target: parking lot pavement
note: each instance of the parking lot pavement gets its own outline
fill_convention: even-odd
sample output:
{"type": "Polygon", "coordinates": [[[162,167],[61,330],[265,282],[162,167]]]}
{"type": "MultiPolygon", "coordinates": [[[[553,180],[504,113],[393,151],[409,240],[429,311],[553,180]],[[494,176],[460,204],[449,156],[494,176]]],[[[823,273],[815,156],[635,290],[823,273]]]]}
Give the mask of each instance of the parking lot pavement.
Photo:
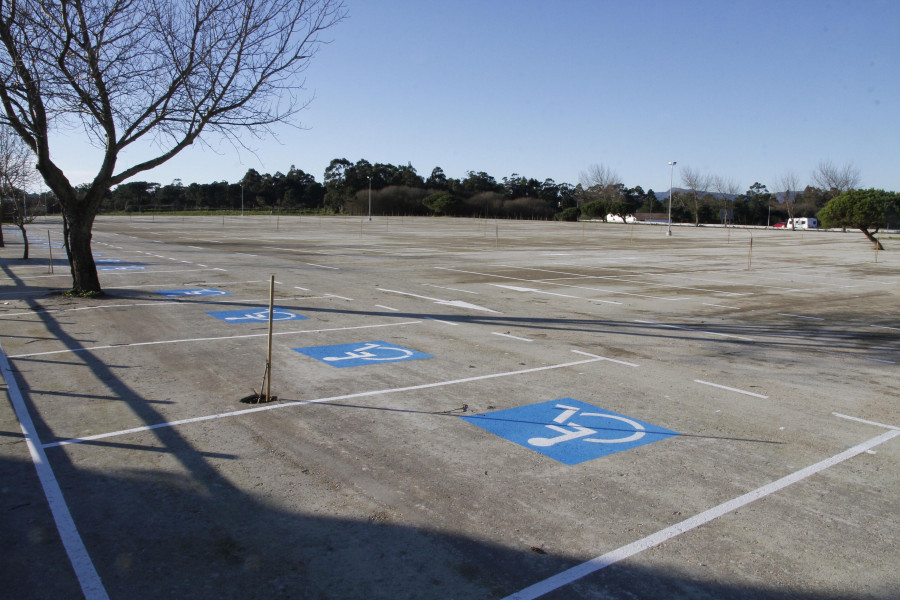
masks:
{"type": "MultiPolygon", "coordinates": [[[[1,250],[0,334],[7,401],[0,406],[4,549],[0,579],[15,597],[155,598],[159,597],[290,598],[891,598],[900,585],[897,574],[898,396],[900,262],[896,240],[876,257],[857,234],[677,227],[669,238],[661,227],[462,219],[317,217],[99,217],[93,243],[105,296],[74,300],[58,294],[71,282],[63,264],[49,274],[47,248],[33,247],[30,261],[22,261],[15,237],[1,250]],[[238,401],[259,389],[265,372],[270,276],[275,278],[271,374],[276,403],[252,405],[238,401]]],[[[59,222],[45,223],[58,240],[59,222]]]]}

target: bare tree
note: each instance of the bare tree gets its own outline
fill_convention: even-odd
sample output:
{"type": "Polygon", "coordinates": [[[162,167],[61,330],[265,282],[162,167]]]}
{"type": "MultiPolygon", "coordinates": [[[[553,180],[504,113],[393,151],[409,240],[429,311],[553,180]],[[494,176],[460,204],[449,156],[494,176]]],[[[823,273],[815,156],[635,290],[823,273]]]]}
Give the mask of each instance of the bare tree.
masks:
{"type": "Polygon", "coordinates": [[[580,182],[587,197],[593,200],[601,200],[607,205],[611,205],[622,200],[623,185],[618,174],[610,168],[604,165],[592,164],[587,170],[580,173],[580,182]]]}
{"type": "Polygon", "coordinates": [[[164,163],[207,134],[220,135],[241,146],[241,132],[259,135],[270,132],[271,125],[288,121],[306,105],[297,95],[303,84],[301,75],[322,42],[319,36],[344,18],[345,12],[340,0],[31,0],[0,1],[0,97],[4,110],[0,120],[9,124],[37,156],[37,169],[61,204],[67,252],[76,293],[102,291],[90,247],[92,224],[107,190],[135,175],[164,163]],[[52,157],[50,134],[80,125],[103,154],[97,173],[82,195],[78,193],[52,157]],[[157,149],[154,157],[121,167],[117,164],[122,152],[140,142],[157,149]]]}
{"type": "Polygon", "coordinates": [[[794,221],[794,212],[797,196],[801,193],[799,177],[794,172],[790,171],[778,177],[776,183],[779,187],[783,189],[783,204],[788,213],[789,220],[792,230],[796,229],[794,221]]]}
{"type": "Polygon", "coordinates": [[[34,156],[22,140],[12,129],[7,126],[0,124],[0,197],[11,206],[12,221],[20,230],[23,240],[23,259],[27,259],[29,255],[29,244],[25,226],[28,221],[27,200],[27,189],[36,185],[38,178],[34,165],[34,156]]]}
{"type": "Polygon", "coordinates": [[[709,179],[709,184],[711,188],[720,198],[723,202],[723,206],[726,211],[726,226],[727,224],[727,209],[729,200],[733,201],[734,198],[741,193],[740,185],[733,179],[720,176],[711,176],[709,179]]]}
{"type": "Polygon", "coordinates": [[[688,189],[687,198],[693,204],[695,219],[695,226],[699,226],[701,201],[702,196],[701,192],[705,192],[710,184],[710,177],[690,167],[686,167],[681,170],[682,184],[688,189]]]}
{"type": "Polygon", "coordinates": [[[829,194],[831,198],[838,196],[842,193],[859,187],[860,181],[860,175],[859,171],[852,163],[848,163],[842,166],[838,166],[829,160],[821,161],[810,177],[814,185],[829,194]]]}
{"type": "Polygon", "coordinates": [[[594,187],[602,189],[621,183],[618,173],[605,165],[591,164],[587,170],[580,173],[580,182],[585,189],[594,187]]]}

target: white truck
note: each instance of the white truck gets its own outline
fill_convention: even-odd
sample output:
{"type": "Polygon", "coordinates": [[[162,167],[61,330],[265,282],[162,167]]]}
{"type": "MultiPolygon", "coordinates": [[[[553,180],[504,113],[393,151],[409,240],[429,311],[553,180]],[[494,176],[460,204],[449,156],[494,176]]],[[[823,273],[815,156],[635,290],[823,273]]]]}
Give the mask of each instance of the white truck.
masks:
{"type": "Polygon", "coordinates": [[[800,218],[788,219],[784,229],[818,229],[818,221],[816,218],[808,217],[804,217],[800,218]]]}

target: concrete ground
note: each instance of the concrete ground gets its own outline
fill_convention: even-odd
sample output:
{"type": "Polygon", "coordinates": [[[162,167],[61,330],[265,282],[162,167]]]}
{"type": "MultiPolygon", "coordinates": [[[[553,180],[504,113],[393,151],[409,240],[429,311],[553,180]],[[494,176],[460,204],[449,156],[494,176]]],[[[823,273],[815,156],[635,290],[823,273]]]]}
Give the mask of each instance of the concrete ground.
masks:
{"type": "Polygon", "coordinates": [[[896,599],[900,589],[898,505],[900,448],[900,236],[887,236],[877,256],[860,233],[674,227],[670,238],[657,226],[455,219],[450,218],[250,217],[99,217],[92,242],[106,296],[72,300],[59,293],[71,285],[57,219],[31,225],[32,258],[24,262],[15,229],[4,229],[7,246],[0,249],[0,356],[7,402],[0,403],[0,581],[8,598],[54,598],[591,599],[677,598],[896,599]],[[253,405],[238,402],[260,388],[266,365],[269,277],[276,282],[272,369],[274,403],[253,405]],[[46,231],[54,247],[51,275],[46,231]]]}

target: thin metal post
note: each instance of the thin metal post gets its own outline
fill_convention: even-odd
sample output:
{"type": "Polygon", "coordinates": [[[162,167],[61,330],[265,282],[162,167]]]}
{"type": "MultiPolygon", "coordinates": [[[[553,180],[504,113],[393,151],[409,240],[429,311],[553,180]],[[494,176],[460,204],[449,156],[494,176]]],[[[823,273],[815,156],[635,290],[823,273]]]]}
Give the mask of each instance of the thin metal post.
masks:
{"type": "Polygon", "coordinates": [[[265,396],[266,402],[272,402],[271,389],[272,342],[273,330],[274,298],[274,291],[275,281],[273,274],[270,281],[268,332],[268,343],[266,369],[267,378],[266,381],[266,389],[265,396]]]}
{"type": "MultiPolygon", "coordinates": [[[[53,264],[52,247],[50,230],[48,230],[48,245],[50,257],[49,262],[49,273],[53,275],[53,264]]],[[[876,263],[877,261],[877,250],[876,252],[876,263]]]]}

